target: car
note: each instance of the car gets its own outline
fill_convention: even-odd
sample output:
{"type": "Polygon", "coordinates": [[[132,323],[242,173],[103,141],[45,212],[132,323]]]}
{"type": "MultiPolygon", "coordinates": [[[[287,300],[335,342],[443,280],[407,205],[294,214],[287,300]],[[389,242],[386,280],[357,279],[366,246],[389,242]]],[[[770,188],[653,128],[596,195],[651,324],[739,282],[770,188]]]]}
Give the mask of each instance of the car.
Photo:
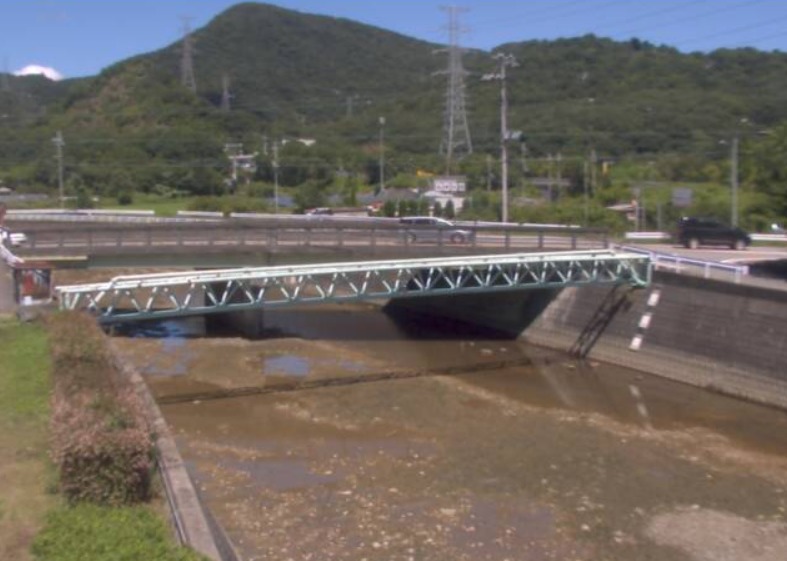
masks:
{"type": "Polygon", "coordinates": [[[412,243],[420,242],[447,243],[460,244],[473,242],[475,238],[475,232],[472,230],[460,228],[448,220],[439,217],[417,216],[408,216],[400,218],[400,224],[406,227],[404,231],[405,238],[412,243]]]}
{"type": "Polygon", "coordinates": [[[7,246],[15,247],[19,247],[26,244],[28,240],[27,236],[21,232],[12,232],[4,227],[0,227],[0,243],[1,243],[7,246]]]}
{"type": "Polygon", "coordinates": [[[312,208],[305,211],[305,214],[310,216],[317,215],[333,215],[333,209],[326,207],[318,207],[316,208],[312,208]]]}
{"type": "Polygon", "coordinates": [[[677,241],[688,248],[695,249],[701,245],[723,245],[741,251],[751,244],[751,238],[747,232],[740,228],[727,225],[715,219],[696,217],[684,217],[678,222],[677,241]]]}

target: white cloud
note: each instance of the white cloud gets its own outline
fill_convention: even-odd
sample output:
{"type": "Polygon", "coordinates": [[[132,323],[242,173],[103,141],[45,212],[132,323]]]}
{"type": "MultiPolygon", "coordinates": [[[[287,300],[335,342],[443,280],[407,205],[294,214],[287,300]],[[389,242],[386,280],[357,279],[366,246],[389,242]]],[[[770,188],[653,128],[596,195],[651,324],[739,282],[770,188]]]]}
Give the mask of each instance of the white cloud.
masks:
{"type": "Polygon", "coordinates": [[[63,75],[53,68],[32,64],[33,65],[28,65],[21,69],[14,72],[14,75],[18,76],[37,75],[42,75],[51,80],[58,81],[63,79],[63,75]]]}

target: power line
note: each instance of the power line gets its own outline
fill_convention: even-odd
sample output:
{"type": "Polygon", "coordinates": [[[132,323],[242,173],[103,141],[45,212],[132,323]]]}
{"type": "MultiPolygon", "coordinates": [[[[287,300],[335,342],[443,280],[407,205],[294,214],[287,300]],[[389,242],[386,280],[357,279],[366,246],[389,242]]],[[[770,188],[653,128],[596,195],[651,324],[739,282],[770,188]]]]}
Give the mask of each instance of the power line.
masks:
{"type": "Polygon", "coordinates": [[[711,34],[693,38],[687,41],[684,41],[677,44],[679,46],[695,43],[718,37],[723,35],[725,36],[768,26],[787,20],[787,16],[770,19],[768,21],[760,22],[729,29],[720,30],[711,34]]]}
{"type": "Polygon", "coordinates": [[[556,6],[551,6],[545,9],[531,12],[529,10],[526,18],[514,18],[510,17],[489,19],[474,23],[474,27],[494,27],[499,28],[501,23],[517,24],[519,20],[525,19],[530,23],[536,23],[549,20],[594,10],[610,5],[620,3],[622,0],[616,0],[600,6],[588,5],[587,0],[578,0],[569,2],[556,6]],[[566,10],[563,8],[569,8],[580,4],[586,7],[579,10],[566,10]],[[547,14],[545,17],[533,19],[533,15],[547,14]],[[559,9],[556,11],[552,10],[555,8],[559,9]]]}
{"type": "Polygon", "coordinates": [[[626,19],[614,21],[596,26],[593,30],[603,29],[613,27],[620,25],[651,18],[656,17],[674,12],[683,10],[690,6],[702,4],[709,0],[697,0],[692,2],[683,2],[669,7],[637,15],[626,19]]]}
{"type": "Polygon", "coordinates": [[[684,24],[688,21],[702,20],[711,17],[731,11],[735,10],[742,7],[750,7],[764,2],[768,0],[749,0],[741,2],[721,8],[717,8],[712,10],[699,13],[687,18],[675,18],[663,23],[645,27],[641,27],[630,30],[616,33],[619,36],[636,34],[646,31],[651,31],[668,27],[684,24]]]}

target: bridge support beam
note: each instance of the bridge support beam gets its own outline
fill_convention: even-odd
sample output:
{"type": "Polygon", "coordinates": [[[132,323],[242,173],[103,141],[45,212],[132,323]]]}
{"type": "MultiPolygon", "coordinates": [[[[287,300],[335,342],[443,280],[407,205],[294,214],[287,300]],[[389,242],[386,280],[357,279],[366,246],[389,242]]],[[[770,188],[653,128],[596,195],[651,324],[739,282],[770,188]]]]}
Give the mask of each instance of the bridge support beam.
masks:
{"type": "Polygon", "coordinates": [[[560,292],[560,288],[535,290],[519,290],[502,292],[445,295],[433,296],[405,297],[390,300],[383,309],[394,316],[399,315],[413,316],[425,315],[451,319],[475,326],[491,330],[508,337],[515,338],[536,319],[560,292]]]}

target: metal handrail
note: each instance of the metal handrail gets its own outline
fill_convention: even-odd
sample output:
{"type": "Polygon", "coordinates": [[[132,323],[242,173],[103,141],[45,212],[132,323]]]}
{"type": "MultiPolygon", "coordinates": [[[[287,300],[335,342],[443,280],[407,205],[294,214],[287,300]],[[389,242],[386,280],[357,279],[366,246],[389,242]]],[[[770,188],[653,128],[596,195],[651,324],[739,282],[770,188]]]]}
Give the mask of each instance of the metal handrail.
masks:
{"type": "Polygon", "coordinates": [[[619,246],[620,250],[649,256],[654,268],[658,268],[660,264],[666,263],[674,266],[677,273],[681,271],[681,267],[686,266],[702,270],[704,278],[711,278],[711,271],[717,271],[732,274],[736,283],[740,283],[743,277],[749,274],[749,266],[745,265],[735,265],[687,257],[675,254],[660,252],[629,246],[619,246]]]}

